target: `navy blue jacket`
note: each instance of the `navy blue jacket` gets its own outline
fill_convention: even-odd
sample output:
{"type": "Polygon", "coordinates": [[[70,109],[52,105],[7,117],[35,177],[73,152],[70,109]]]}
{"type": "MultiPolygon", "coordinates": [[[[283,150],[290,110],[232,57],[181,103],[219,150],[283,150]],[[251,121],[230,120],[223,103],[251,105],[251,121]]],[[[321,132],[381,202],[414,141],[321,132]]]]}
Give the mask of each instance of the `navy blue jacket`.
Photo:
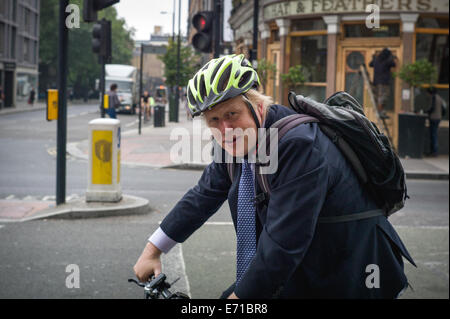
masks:
{"type": "MultiPolygon", "coordinates": [[[[321,131],[315,122],[294,127],[280,140],[278,151],[279,162],[277,172],[267,177],[272,192],[268,202],[257,205],[257,253],[234,291],[239,298],[394,298],[408,283],[404,273],[402,256],[413,262],[393,227],[384,216],[335,224],[317,224],[318,217],[344,215],[367,211],[378,208],[361,187],[351,168],[334,144],[321,131]],[[379,267],[379,288],[368,288],[365,281],[373,282],[370,276],[374,274],[371,268],[373,264],[379,267]]],[[[240,169],[238,164],[232,184],[225,164],[212,162],[205,170],[197,185],[186,193],[162,222],[161,229],[176,242],[183,242],[228,200],[233,221],[236,229],[237,213],[237,199],[240,169]]],[[[278,105],[272,105],[266,118],[265,126],[268,127],[277,120],[293,113],[291,109],[278,105]]]]}

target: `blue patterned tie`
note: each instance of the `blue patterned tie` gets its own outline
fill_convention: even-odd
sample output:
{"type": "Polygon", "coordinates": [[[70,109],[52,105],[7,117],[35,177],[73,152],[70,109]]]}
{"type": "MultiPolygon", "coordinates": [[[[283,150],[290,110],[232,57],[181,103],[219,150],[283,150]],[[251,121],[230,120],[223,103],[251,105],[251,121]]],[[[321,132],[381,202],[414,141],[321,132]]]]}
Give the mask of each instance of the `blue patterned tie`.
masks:
{"type": "Polygon", "coordinates": [[[237,273],[236,282],[238,283],[248,267],[256,251],[255,207],[253,203],[254,195],[254,179],[250,164],[246,161],[243,161],[242,166],[242,170],[240,179],[238,192],[237,217],[237,273]]]}

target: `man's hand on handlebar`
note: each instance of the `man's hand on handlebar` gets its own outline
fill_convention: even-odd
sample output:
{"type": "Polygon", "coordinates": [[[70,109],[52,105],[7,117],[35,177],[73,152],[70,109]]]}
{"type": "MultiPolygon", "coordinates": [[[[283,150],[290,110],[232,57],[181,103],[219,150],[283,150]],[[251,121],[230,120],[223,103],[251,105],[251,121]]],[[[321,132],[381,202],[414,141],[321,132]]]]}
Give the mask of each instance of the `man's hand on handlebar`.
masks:
{"type": "Polygon", "coordinates": [[[156,278],[161,272],[161,262],[160,258],[161,252],[156,246],[149,242],[145,247],[141,255],[133,268],[136,276],[141,282],[146,282],[153,274],[156,278]]]}

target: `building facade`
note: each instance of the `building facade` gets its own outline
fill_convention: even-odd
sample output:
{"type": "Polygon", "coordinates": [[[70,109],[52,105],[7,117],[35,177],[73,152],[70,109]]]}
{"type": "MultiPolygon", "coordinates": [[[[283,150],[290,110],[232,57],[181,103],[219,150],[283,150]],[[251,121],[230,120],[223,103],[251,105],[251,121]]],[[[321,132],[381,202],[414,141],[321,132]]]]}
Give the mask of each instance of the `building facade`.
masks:
{"type": "MultiPolygon", "coordinates": [[[[259,28],[258,59],[265,59],[274,64],[277,70],[276,75],[268,80],[265,88],[265,93],[274,97],[276,101],[286,105],[288,91],[292,90],[321,102],[336,91],[347,91],[359,100],[365,107],[371,104],[367,83],[361,70],[361,65],[366,65],[369,78],[373,80],[373,70],[369,65],[374,55],[380,52],[385,48],[389,48],[396,57],[396,67],[392,71],[398,71],[401,66],[423,58],[429,60],[438,69],[438,80],[435,86],[442,97],[448,102],[449,81],[448,76],[449,43],[449,0],[293,0],[289,1],[259,0],[259,28]],[[305,70],[306,82],[300,87],[290,87],[282,82],[280,75],[288,72],[289,68],[301,64],[305,70]]],[[[395,76],[390,84],[390,98],[385,108],[389,117],[387,125],[391,133],[394,145],[397,145],[398,133],[398,114],[404,112],[421,112],[429,107],[429,97],[420,89],[412,93],[409,87],[395,76]]],[[[234,33],[235,52],[247,54],[252,48],[253,20],[253,0],[234,0],[230,23],[234,33]]],[[[442,152],[448,153],[448,113],[441,125],[442,152]]]]}
{"type": "Polygon", "coordinates": [[[4,107],[12,107],[19,103],[25,103],[32,88],[37,92],[38,81],[39,25],[40,0],[0,0],[0,85],[5,96],[4,107]]]}

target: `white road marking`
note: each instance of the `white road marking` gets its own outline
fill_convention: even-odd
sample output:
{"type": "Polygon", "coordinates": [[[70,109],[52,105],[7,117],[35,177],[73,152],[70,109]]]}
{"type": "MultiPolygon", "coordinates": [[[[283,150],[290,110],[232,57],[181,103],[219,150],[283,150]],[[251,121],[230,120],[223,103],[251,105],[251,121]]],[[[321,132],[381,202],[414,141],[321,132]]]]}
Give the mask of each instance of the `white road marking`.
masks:
{"type": "Polygon", "coordinates": [[[182,245],[180,243],[179,247],[180,245],[179,255],[180,253],[181,264],[182,272],[184,275],[186,282],[187,289],[186,294],[191,297],[190,288],[190,286],[188,278],[186,271],[186,268],[183,253],[182,249],[182,245]]]}
{"type": "Polygon", "coordinates": [[[4,227],[4,225],[0,225],[0,229],[4,227]]]}
{"type": "Polygon", "coordinates": [[[138,124],[138,120],[136,120],[134,121],[124,125],[126,127],[130,127],[136,124],[137,122],[138,124]]]}

